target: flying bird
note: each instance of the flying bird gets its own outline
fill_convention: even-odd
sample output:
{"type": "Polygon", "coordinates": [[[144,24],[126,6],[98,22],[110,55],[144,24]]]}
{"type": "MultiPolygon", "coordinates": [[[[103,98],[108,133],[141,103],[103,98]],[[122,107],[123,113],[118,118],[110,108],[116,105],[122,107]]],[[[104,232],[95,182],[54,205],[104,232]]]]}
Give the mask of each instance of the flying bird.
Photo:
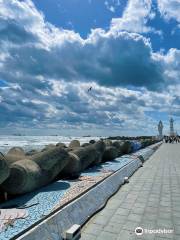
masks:
{"type": "Polygon", "coordinates": [[[92,88],[91,86],[88,90],[89,93],[92,89],[92,88]]]}

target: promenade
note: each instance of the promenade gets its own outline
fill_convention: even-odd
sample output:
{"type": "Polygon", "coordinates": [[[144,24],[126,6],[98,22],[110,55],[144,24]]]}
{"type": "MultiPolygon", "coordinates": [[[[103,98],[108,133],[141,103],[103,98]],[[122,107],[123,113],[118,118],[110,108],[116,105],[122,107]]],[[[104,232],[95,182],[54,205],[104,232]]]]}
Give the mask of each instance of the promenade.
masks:
{"type": "Polygon", "coordinates": [[[145,239],[162,240],[169,239],[180,240],[180,144],[165,144],[164,142],[161,146],[144,165],[142,168],[138,169],[130,179],[129,184],[123,185],[115,195],[110,198],[105,208],[92,217],[83,228],[81,240],[124,240],[145,239]],[[145,233],[149,230],[168,230],[172,233],[145,233]],[[140,226],[144,231],[142,235],[138,236],[135,233],[135,229],[140,226]]]}

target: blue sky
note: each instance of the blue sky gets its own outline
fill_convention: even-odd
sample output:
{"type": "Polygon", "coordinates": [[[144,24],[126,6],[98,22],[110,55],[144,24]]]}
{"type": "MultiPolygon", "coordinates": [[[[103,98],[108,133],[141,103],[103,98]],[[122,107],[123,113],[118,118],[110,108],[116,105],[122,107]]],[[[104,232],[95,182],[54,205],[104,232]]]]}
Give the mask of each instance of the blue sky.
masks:
{"type": "Polygon", "coordinates": [[[121,16],[126,5],[128,1],[127,0],[117,1],[91,0],[84,0],[86,1],[78,0],[48,0],[44,1],[34,0],[36,7],[45,14],[45,19],[53,24],[58,27],[67,29],[72,30],[79,33],[83,38],[86,38],[93,28],[99,28],[108,29],[112,18],[121,16]]]}
{"type": "MultiPolygon", "coordinates": [[[[102,0],[84,0],[86,1],[78,0],[44,0],[46,1],[33,0],[35,5],[44,15],[46,20],[51,23],[58,27],[66,29],[73,30],[78,33],[84,38],[88,38],[87,37],[89,33],[90,35],[91,29],[98,28],[102,28],[108,30],[111,22],[111,18],[117,18],[122,17],[124,11],[128,4],[128,0],[108,0],[110,1],[102,0]]],[[[177,27],[177,23],[176,19],[170,19],[169,21],[165,21],[161,16],[161,14],[158,10],[157,2],[153,0],[152,4],[152,8],[156,15],[153,19],[148,19],[148,25],[160,30],[163,32],[163,36],[160,37],[153,33],[146,33],[145,36],[150,37],[152,45],[154,50],[158,50],[162,48],[167,52],[172,46],[175,48],[179,48],[180,29],[177,27]],[[172,35],[172,30],[174,32],[172,35]]]]}
{"type": "Polygon", "coordinates": [[[180,132],[180,26],[180,4],[179,0],[68,0],[0,0],[0,130],[2,134],[20,132],[27,134],[98,135],[140,135],[157,134],[157,124],[159,120],[163,120],[165,133],[169,132],[168,120],[170,116],[174,117],[176,130],[180,132]],[[91,85],[92,91],[87,91],[91,85]]]}

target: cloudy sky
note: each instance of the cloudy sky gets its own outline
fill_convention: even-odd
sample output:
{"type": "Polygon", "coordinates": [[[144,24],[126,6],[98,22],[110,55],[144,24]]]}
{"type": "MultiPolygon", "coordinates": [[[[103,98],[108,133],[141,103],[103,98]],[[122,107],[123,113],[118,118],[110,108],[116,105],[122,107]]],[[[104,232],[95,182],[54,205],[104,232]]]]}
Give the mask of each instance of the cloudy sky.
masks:
{"type": "Polygon", "coordinates": [[[170,116],[174,117],[176,130],[180,132],[180,0],[46,0],[0,0],[0,134],[9,134],[17,132],[28,134],[96,135],[140,135],[157,134],[157,124],[159,120],[163,120],[165,133],[169,132],[168,120],[170,116]],[[91,86],[92,90],[88,91],[91,86]]]}

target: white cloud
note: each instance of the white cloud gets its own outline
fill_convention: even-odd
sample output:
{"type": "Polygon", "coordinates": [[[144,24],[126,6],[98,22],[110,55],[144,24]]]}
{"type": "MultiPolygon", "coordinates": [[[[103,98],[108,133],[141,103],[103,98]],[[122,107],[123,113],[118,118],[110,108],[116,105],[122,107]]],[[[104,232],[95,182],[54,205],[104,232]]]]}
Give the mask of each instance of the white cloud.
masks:
{"type": "Polygon", "coordinates": [[[179,78],[180,80],[180,50],[178,49],[171,48],[166,54],[163,54],[163,52],[153,54],[153,58],[157,60],[160,64],[161,63],[164,70],[164,79],[166,80],[166,84],[169,85],[173,85],[175,84],[180,85],[179,78]]]}
{"type": "MultiPolygon", "coordinates": [[[[73,81],[79,78],[82,82],[91,80],[96,81],[100,84],[108,86],[120,86],[133,85],[136,87],[146,87],[150,89],[154,89],[159,88],[163,81],[161,77],[161,70],[157,62],[153,60],[151,45],[147,39],[138,34],[116,31],[111,30],[107,32],[101,29],[97,29],[92,32],[87,39],[83,40],[80,36],[72,31],[68,31],[56,28],[48,23],[45,22],[42,14],[38,12],[34,5],[30,1],[20,2],[16,0],[12,1],[8,0],[4,0],[2,5],[7,11],[1,11],[2,18],[1,21],[6,23],[3,29],[0,33],[3,36],[0,45],[2,52],[6,51],[10,57],[5,60],[1,63],[1,69],[2,75],[7,81],[14,82],[18,81],[20,85],[30,89],[34,92],[34,88],[44,88],[47,79],[64,79],[67,81],[73,81]],[[10,21],[7,15],[15,8],[16,10],[10,16],[10,21]],[[44,80],[36,78],[40,75],[44,80]],[[4,37],[9,34],[8,38],[4,37]],[[4,42],[7,44],[3,47],[4,42]],[[17,17],[21,14],[21,18],[17,17]],[[8,71],[11,67],[12,71],[8,71]],[[131,71],[128,70],[131,66],[131,71]]],[[[47,92],[45,88],[43,92],[47,92]]]]}
{"type": "Polygon", "coordinates": [[[136,32],[140,33],[147,32],[154,30],[151,27],[147,26],[147,22],[149,18],[151,11],[152,0],[129,0],[126,8],[123,13],[122,17],[120,18],[113,18],[111,24],[111,30],[117,31],[124,30],[132,32],[136,32]]]}
{"type": "Polygon", "coordinates": [[[166,69],[167,75],[171,78],[172,82],[173,80],[180,84],[179,80],[180,78],[180,68],[179,70],[180,64],[180,50],[176,49],[170,49],[164,59],[166,65],[166,69]]]}
{"type": "Polygon", "coordinates": [[[161,14],[163,18],[165,18],[167,20],[174,19],[178,22],[180,23],[180,0],[157,0],[158,4],[158,7],[161,14]]]}
{"type": "Polygon", "coordinates": [[[64,41],[74,42],[76,40],[81,41],[80,35],[75,32],[57,28],[53,25],[49,23],[44,21],[44,17],[42,13],[38,11],[31,0],[22,1],[14,0],[0,0],[0,6],[1,26],[0,30],[6,29],[7,24],[15,24],[14,28],[20,26],[22,31],[26,31],[27,34],[32,34],[36,41],[37,46],[45,48],[53,47],[55,45],[60,45],[64,43],[64,41]]]}
{"type": "MultiPolygon", "coordinates": [[[[57,28],[45,21],[42,13],[38,12],[30,0],[25,1],[9,0],[0,0],[0,27],[0,66],[1,78],[9,82],[8,88],[0,88],[1,98],[1,126],[4,124],[35,125],[39,127],[55,126],[60,129],[64,127],[69,128],[76,128],[83,127],[88,129],[93,127],[106,128],[125,129],[132,127],[137,132],[140,125],[145,129],[152,124],[152,119],[146,115],[145,111],[166,111],[168,106],[167,99],[172,101],[170,85],[173,77],[173,84],[178,85],[179,75],[179,52],[175,49],[170,50],[167,54],[153,52],[149,40],[139,34],[120,31],[123,29],[134,32],[146,32],[150,30],[145,24],[151,9],[151,1],[130,1],[120,22],[113,23],[111,29],[106,32],[102,29],[96,29],[84,40],[76,33],[57,28]],[[91,93],[86,92],[90,85],[94,88],[91,93]],[[133,87],[135,90],[127,90],[126,87],[133,87]],[[155,91],[162,90],[162,96],[155,91]],[[30,99],[24,102],[23,99],[30,99]]],[[[177,95],[176,91],[177,87],[172,95],[177,95]]]]}
{"type": "Polygon", "coordinates": [[[107,9],[112,12],[115,12],[115,7],[112,5],[107,1],[104,2],[106,3],[104,3],[107,9]]]}

